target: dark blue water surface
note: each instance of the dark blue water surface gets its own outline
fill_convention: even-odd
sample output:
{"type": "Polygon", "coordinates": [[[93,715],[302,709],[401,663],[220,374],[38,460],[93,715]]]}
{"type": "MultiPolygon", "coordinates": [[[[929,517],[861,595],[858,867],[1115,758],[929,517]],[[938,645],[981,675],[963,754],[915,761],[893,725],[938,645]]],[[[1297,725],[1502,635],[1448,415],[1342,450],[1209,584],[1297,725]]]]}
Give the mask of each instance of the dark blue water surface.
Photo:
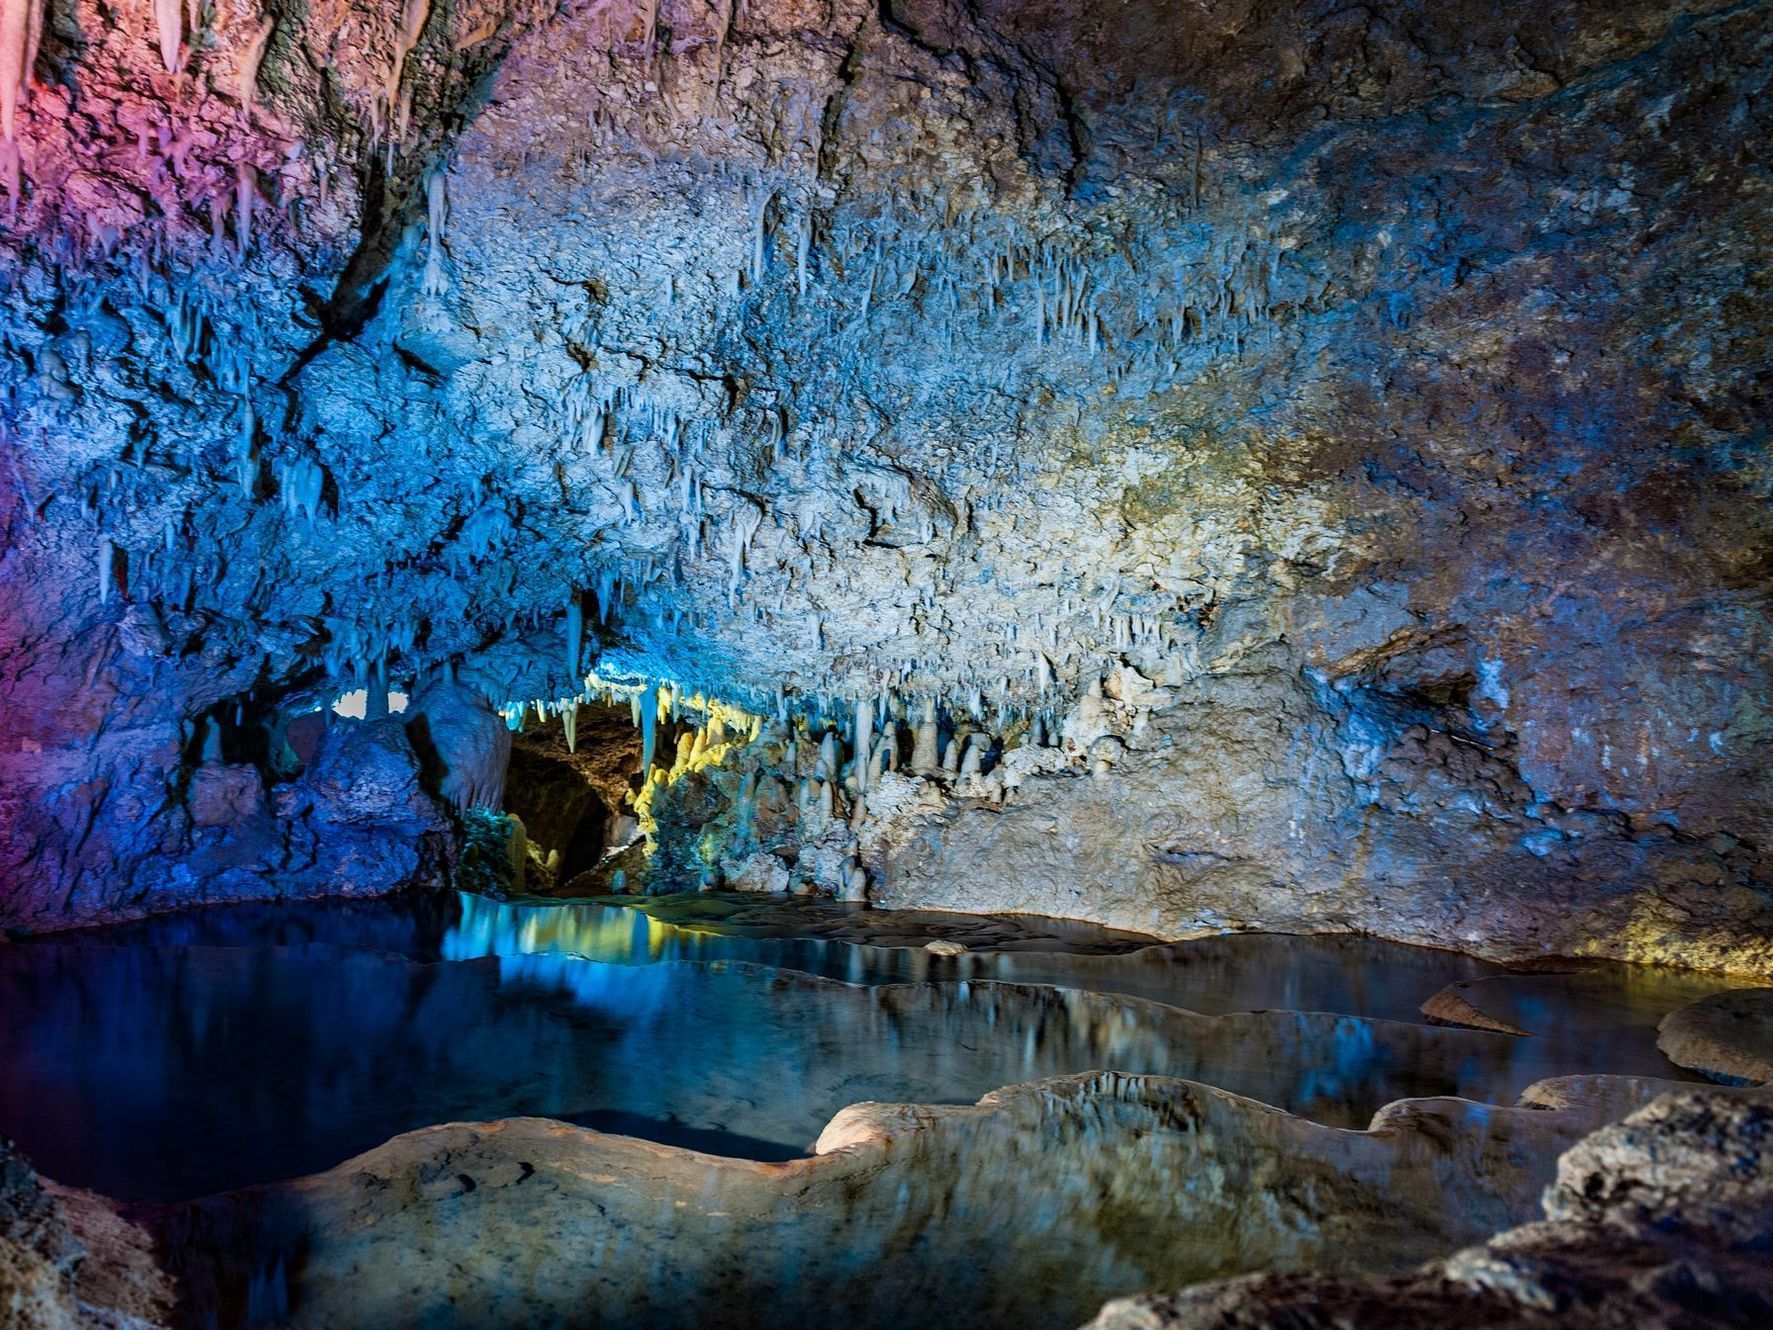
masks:
{"type": "MultiPolygon", "coordinates": [[[[1451,1093],[1506,1102],[1535,1078],[1584,1070],[1677,1076],[1654,1047],[1654,1018],[1676,1002],[1675,990],[1594,976],[1548,1037],[1525,1039],[1422,1027],[1416,1005],[1447,982],[1501,982],[1498,968],[1450,953],[1357,939],[1244,935],[1104,955],[1029,949],[939,957],[917,948],[721,932],[719,923],[681,926],[610,904],[512,905],[466,896],[211,908],[132,925],[0,946],[0,1123],[48,1177],[134,1201],[184,1198],[328,1168],[402,1131],[441,1122],[534,1113],[717,1153],[774,1160],[802,1153],[836,1110],[858,1100],[968,1102],[1003,1084],[1101,1067],[1199,1078],[1338,1125],[1362,1125],[1379,1104],[1404,1095],[1451,1093]],[[1276,1016],[1234,1025],[1103,1003],[1086,993],[1126,993],[1201,1012],[1336,1012],[1342,1019],[1276,1016]],[[982,988],[982,980],[1083,990],[982,988]]],[[[808,927],[830,917],[809,906],[808,927]]]]}

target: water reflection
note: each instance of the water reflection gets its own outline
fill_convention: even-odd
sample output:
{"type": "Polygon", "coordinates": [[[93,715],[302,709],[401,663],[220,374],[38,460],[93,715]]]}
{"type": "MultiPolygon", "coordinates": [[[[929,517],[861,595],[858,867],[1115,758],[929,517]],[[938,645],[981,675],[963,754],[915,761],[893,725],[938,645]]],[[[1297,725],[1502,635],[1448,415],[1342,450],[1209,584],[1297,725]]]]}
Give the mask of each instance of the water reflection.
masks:
{"type": "Polygon", "coordinates": [[[0,947],[0,1120],[49,1177],[131,1199],[182,1198],[327,1168],[402,1131],[442,1121],[539,1114],[748,1158],[785,1158],[803,1150],[838,1108],[859,1100],[966,1102],[1004,1084],[1099,1068],[1198,1078],[1337,1125],[1361,1125],[1385,1100],[1443,1092],[1506,1102],[1540,1076],[1593,1070],[1675,1076],[1644,1027],[1620,1019],[1617,1001],[1596,1001],[1605,1021],[1585,1026],[1583,1003],[1572,1000],[1547,1038],[1526,1039],[1360,1019],[1405,1014],[1442,983],[1494,970],[1459,956],[1352,939],[1239,937],[1110,956],[1028,952],[935,956],[918,949],[726,934],[662,922],[632,909],[601,905],[521,906],[471,899],[196,913],[83,937],[0,947]],[[1176,1009],[1024,983],[1159,996],[1185,1008],[1240,1013],[1212,1021],[1176,1009]]]}
{"type": "Polygon", "coordinates": [[[465,894],[372,900],[252,904],[197,910],[56,938],[56,942],[158,946],[337,946],[386,950],[420,961],[528,954],[564,954],[627,965],[669,961],[740,961],[812,973],[857,984],[971,980],[1046,983],[1143,996],[1207,1013],[1283,1008],[1418,1021],[1420,1001],[1446,984],[1501,973],[1501,967],[1456,953],[1362,938],[1243,934],[1127,951],[1127,943],[1088,925],[1044,920],[1012,932],[988,917],[943,916],[942,933],[990,948],[946,958],[922,950],[920,935],[896,926],[897,911],[860,912],[825,901],[770,901],[773,926],[764,930],[747,914],[722,919],[724,905],[750,906],[757,898],[703,897],[709,916],[681,923],[652,917],[633,905],[507,903],[465,894]],[[869,936],[888,936],[898,945],[870,944],[869,936]],[[1030,927],[1042,935],[1031,941],[1019,935],[1030,927]]]}
{"type": "MultiPolygon", "coordinates": [[[[1294,937],[1260,933],[1204,939],[1116,954],[1077,954],[1051,950],[973,951],[957,956],[934,955],[921,947],[727,932],[719,922],[689,925],[660,921],[632,907],[593,903],[530,905],[463,896],[457,918],[441,942],[442,952],[449,959],[533,953],[571,954],[621,965],[666,961],[742,961],[816,974],[858,984],[976,981],[1048,984],[1141,996],[1205,1013],[1274,1009],[1313,1010],[1418,1022],[1420,1001],[1446,984],[1498,973],[1501,967],[1456,953],[1354,937],[1294,937]]],[[[946,931],[964,933],[961,923],[946,931]]]]}

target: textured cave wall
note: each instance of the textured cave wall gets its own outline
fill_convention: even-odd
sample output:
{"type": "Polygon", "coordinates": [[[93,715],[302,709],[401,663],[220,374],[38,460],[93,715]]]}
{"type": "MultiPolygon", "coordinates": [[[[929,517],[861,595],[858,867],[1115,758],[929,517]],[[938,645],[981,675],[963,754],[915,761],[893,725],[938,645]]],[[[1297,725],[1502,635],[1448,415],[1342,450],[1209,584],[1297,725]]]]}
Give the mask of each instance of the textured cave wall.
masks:
{"type": "MultiPolygon", "coordinates": [[[[20,166],[5,234],[7,394],[4,493],[5,916],[29,923],[288,886],[290,855],[269,852],[225,882],[192,855],[204,835],[234,850],[300,837],[324,866],[335,825],[283,807],[268,776],[265,831],[192,823],[204,715],[275,710],[296,692],[455,672],[495,703],[570,696],[590,661],[818,716],[876,696],[1008,739],[1032,715],[1094,748],[1025,760],[1010,794],[936,780],[866,812],[848,848],[880,901],[1062,912],[1163,931],[1240,926],[1352,928],[1507,952],[1575,949],[1761,970],[1770,964],[1767,484],[1768,12],[1765,4],[1161,4],[825,5],[775,1],[719,5],[221,7],[169,76],[144,5],[118,19],[52,2],[17,130],[20,166]],[[567,602],[584,607],[586,651],[568,661],[567,602]],[[241,68],[270,18],[249,109],[241,68]]],[[[342,885],[319,867],[299,890],[342,885]]]]}

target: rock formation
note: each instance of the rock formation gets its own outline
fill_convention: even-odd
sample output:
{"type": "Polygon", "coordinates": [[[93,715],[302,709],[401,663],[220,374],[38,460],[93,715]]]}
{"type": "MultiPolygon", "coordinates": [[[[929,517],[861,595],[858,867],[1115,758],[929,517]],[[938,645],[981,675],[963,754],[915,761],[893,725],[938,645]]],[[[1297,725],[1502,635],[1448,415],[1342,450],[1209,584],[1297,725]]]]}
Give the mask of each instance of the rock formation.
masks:
{"type": "Polygon", "coordinates": [[[1556,1182],[1544,1194],[1545,1219],[1504,1233],[1402,1278],[1381,1282],[1322,1277],[1264,1276],[1198,1287],[1172,1297],[1145,1297],[1110,1304],[1088,1330],[1232,1330],[1277,1325],[1375,1330],[1438,1324],[1480,1327],[1747,1326],[1765,1323],[1773,1313],[1773,1278],[1764,1253],[1773,1236],[1773,1102],[1686,1091],[1658,1099],[1635,1114],[1579,1143],[1559,1160],[1556,1182]]]}
{"type": "Polygon", "coordinates": [[[1658,1044],[1673,1062],[1714,1079],[1733,1084],[1759,1084],[1773,1082],[1773,989],[1751,989],[1713,995],[1668,1014],[1660,1023],[1658,1044]]]}
{"type": "MultiPolygon", "coordinates": [[[[667,866],[906,904],[1043,911],[1173,934],[1237,927],[1365,930],[1499,954],[1588,953],[1769,973],[1769,820],[1766,183],[1767,7],[1710,0],[1556,0],[1537,6],[1287,3],[870,4],[325,0],[297,11],[9,0],[0,29],[1,187],[0,920],[36,930],[207,899],[335,891],[362,818],[313,811],[289,728],[358,688],[377,726],[383,692],[463,687],[512,722],[570,713],[587,672],[841,731],[847,772],[806,791],[817,820],[802,857],[748,860],[705,835],[667,866]]],[[[445,877],[460,841],[425,849],[439,811],[402,797],[404,850],[351,871],[361,890],[445,877]]],[[[734,810],[795,809],[797,789],[753,786],[734,810]]],[[[493,799],[492,768],[435,799],[493,799]]]]}
{"type": "Polygon", "coordinates": [[[568,1323],[667,1327],[756,1325],[762,1309],[785,1325],[833,1320],[859,1328],[904,1326],[909,1306],[927,1323],[1076,1327],[1093,1313],[1101,1290],[1263,1268],[1404,1271],[1427,1254],[1527,1219],[1560,1154],[1598,1123],[1592,1109],[1499,1109],[1448,1099],[1394,1103],[1366,1132],[1336,1131],[1191,1083],[1095,1074],[1002,1090],[969,1107],[860,1104],[829,1124],[813,1158],[772,1165],[716,1158],[536,1119],[444,1126],[406,1135],[313,1179],[211,1199],[167,1216],[159,1235],[197,1309],[239,1307],[249,1282],[280,1288],[285,1313],[309,1324],[568,1323]],[[513,1265],[508,1255],[541,1241],[550,1258],[513,1265]],[[366,1282],[369,1268],[400,1273],[366,1282]]]}
{"type": "Polygon", "coordinates": [[[7,1140],[0,1136],[0,1325],[30,1330],[153,1330],[171,1318],[174,1293],[143,1229],[123,1217],[104,1198],[43,1182],[7,1140]]]}

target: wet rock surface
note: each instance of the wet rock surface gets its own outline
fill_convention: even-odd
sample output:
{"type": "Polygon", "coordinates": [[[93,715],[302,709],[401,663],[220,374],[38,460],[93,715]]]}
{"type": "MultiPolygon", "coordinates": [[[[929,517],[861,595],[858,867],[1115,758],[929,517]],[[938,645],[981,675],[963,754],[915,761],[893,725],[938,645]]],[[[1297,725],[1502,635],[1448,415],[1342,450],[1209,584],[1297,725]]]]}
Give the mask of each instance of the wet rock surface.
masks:
{"type": "Polygon", "coordinates": [[[690,928],[706,928],[737,937],[799,937],[873,946],[912,946],[934,941],[954,941],[964,950],[1051,952],[1074,956],[1124,954],[1159,945],[1152,936],[1033,915],[970,915],[963,912],[866,908],[862,905],[814,898],[725,893],[688,893],[638,898],[597,898],[597,904],[629,909],[665,923],[690,928]]]}
{"type": "MultiPolygon", "coordinates": [[[[110,1201],[55,1188],[71,1228],[95,1255],[82,1277],[125,1292],[178,1280],[181,1324],[508,1323],[745,1325],[806,1317],[827,1293],[859,1325],[896,1326],[935,1296],[971,1325],[1076,1325],[1108,1297],[1248,1271],[1397,1271],[1528,1218],[1561,1150],[1669,1089],[1648,1011],[1685,1000],[1705,979],[1591,964],[1583,974],[1491,975],[1472,958],[1359,939],[1249,936],[1164,945],[1064,921],[861,910],[838,902],[725,894],[544,905],[415,894],[403,900],[226,907],[0,947],[0,1114],[59,1175],[135,1201],[162,1263],[110,1201]],[[1554,1020],[1530,1039],[1344,1014],[1247,1007],[1312,1002],[1404,1017],[1447,980],[1501,991],[1554,1020]],[[433,1128],[376,1145],[402,1126],[540,1112],[559,1118],[433,1128]],[[747,964],[749,955],[826,968],[861,984],[747,964]],[[1117,1069],[995,1089],[973,1110],[954,1106],[993,1087],[1090,1067],[1117,1069]],[[1194,996],[1221,1014],[1192,1013],[1136,993],[1194,996]],[[273,1182],[367,1148],[370,1152],[305,1181],[273,1182]]],[[[1704,1177],[1717,1136],[1696,1131],[1665,1171],[1704,1177]]]]}
{"type": "Polygon", "coordinates": [[[1773,1083],[1773,989],[1746,989],[1738,991],[1712,995],[1664,1016],[1659,1028],[1658,1045],[1679,1065],[1727,1083],[1773,1083]]]}
{"type": "Polygon", "coordinates": [[[71,1297],[72,1275],[83,1253],[30,1166],[17,1152],[11,1141],[0,1137],[0,1307],[13,1325],[39,1325],[58,1328],[77,1324],[71,1297]]]}
{"type": "Polygon", "coordinates": [[[1608,1032],[1642,1037],[1653,1034],[1677,1009],[1751,990],[1752,980],[1703,975],[1667,967],[1548,961],[1514,972],[1461,979],[1444,987],[1421,1004],[1420,1012],[1433,1022],[1557,1040],[1578,1024],[1592,1037],[1608,1032]]]}
{"type": "Polygon", "coordinates": [[[1544,1193],[1545,1220],[1514,1229],[1402,1278],[1382,1282],[1316,1277],[1265,1276],[1199,1287],[1171,1297],[1145,1297],[1112,1304],[1090,1323],[1091,1330],[1237,1330],[1279,1325],[1360,1330],[1440,1324],[1493,1327],[1568,1326],[1741,1327],[1763,1324],[1773,1313],[1773,1275],[1764,1256],[1773,1231],[1773,1099],[1687,1090],[1665,1096],[1574,1146],[1558,1162],[1556,1182],[1544,1193]]]}
{"type": "Polygon", "coordinates": [[[1322,1267],[1390,1271],[1529,1215],[1558,1155],[1594,1125],[1584,1113],[1486,1108],[1450,1099],[1397,1104],[1370,1132],[1331,1131],[1201,1085],[1100,1074],[1002,1090],[971,1106],[864,1105],[839,1116],[816,1158],[771,1165],[722,1160],[533,1119],[440,1127],[399,1138],[317,1178],[206,1201],[166,1217],[161,1235],[195,1304],[231,1325],[249,1280],[280,1271],[290,1316],[309,1326],[549,1323],[613,1326],[735,1326],[834,1319],[863,1328],[930,1324],[932,1307],[947,1324],[1044,1327],[1082,1324],[1100,1291],[1258,1268],[1322,1267]],[[540,1242],[551,1259],[513,1260],[540,1242]],[[368,1268],[400,1274],[366,1282],[368,1268]]]}

